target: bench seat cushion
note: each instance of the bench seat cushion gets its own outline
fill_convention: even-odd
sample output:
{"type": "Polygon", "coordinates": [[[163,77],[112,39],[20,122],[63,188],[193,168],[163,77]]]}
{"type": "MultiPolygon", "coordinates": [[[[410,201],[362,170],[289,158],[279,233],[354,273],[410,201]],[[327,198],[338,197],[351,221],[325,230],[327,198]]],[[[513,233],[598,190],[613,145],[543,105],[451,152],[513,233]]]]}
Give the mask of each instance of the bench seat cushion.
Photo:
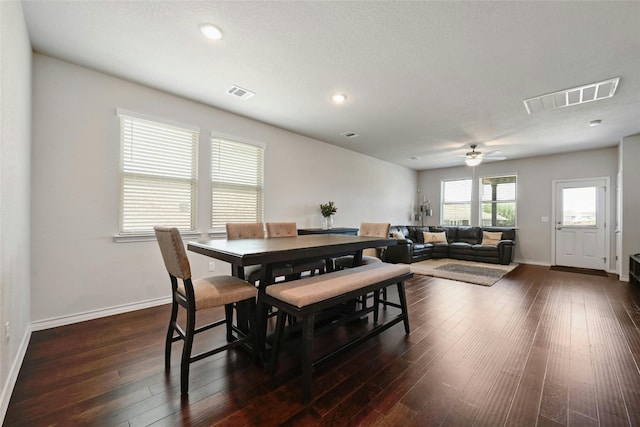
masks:
{"type": "Polygon", "coordinates": [[[266,289],[266,293],[270,296],[300,308],[344,294],[391,278],[410,273],[410,269],[408,265],[398,264],[376,263],[316,276],[269,286],[266,289]]]}

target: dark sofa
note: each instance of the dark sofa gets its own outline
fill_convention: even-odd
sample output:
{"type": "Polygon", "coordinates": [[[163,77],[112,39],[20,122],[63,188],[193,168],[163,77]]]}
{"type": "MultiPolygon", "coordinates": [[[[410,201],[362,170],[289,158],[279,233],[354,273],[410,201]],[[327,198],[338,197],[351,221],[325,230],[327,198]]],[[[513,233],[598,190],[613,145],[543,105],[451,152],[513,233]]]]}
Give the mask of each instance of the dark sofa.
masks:
{"type": "Polygon", "coordinates": [[[410,263],[433,258],[448,258],[508,265],[513,260],[516,235],[515,228],[495,227],[449,226],[393,226],[389,229],[392,237],[395,232],[401,232],[405,239],[398,239],[398,245],[388,247],[384,254],[384,261],[392,263],[410,263]],[[424,231],[431,232],[445,232],[447,243],[425,243],[423,235],[424,231]],[[492,232],[502,232],[501,239],[496,245],[482,244],[483,236],[483,231],[492,232]]]}

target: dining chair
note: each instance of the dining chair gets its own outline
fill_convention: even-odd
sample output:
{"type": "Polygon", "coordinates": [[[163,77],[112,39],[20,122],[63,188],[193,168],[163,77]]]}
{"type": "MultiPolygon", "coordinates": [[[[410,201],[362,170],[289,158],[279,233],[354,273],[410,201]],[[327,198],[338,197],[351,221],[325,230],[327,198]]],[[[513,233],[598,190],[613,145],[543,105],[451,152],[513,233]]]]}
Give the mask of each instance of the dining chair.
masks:
{"type": "MultiPolygon", "coordinates": [[[[296,262],[289,264],[292,274],[295,278],[299,278],[302,273],[309,271],[310,275],[314,277],[316,270],[319,274],[323,274],[326,270],[326,260],[312,260],[310,261],[306,261],[296,262]]],[[[266,225],[267,234],[268,238],[293,237],[298,235],[297,226],[296,222],[267,222],[266,225]]]]}
{"type": "MultiPolygon", "coordinates": [[[[378,237],[387,238],[389,237],[390,223],[361,223],[359,231],[360,236],[378,237]]],[[[361,265],[365,265],[382,262],[382,254],[385,248],[381,247],[379,248],[368,248],[363,250],[363,253],[361,265]]],[[[336,268],[349,268],[353,267],[354,256],[350,255],[341,257],[335,259],[336,268]]]]}
{"type": "MultiPolygon", "coordinates": [[[[266,237],[264,223],[260,222],[253,223],[226,223],[227,240],[248,239],[260,239],[266,237]]],[[[241,272],[244,279],[254,284],[260,279],[261,265],[250,265],[252,266],[241,267],[241,272]]],[[[285,266],[283,267],[277,267],[273,269],[272,276],[274,280],[278,277],[285,276],[285,277],[293,273],[290,267],[285,266]]]]}
{"type": "MultiPolygon", "coordinates": [[[[390,223],[361,223],[359,231],[359,236],[380,237],[386,238],[389,237],[390,223]]],[[[368,248],[363,250],[362,260],[360,265],[367,265],[382,262],[382,254],[385,248],[384,246],[379,248],[368,248]]],[[[349,255],[337,258],[334,261],[336,269],[351,268],[353,267],[354,259],[354,255],[349,255]]],[[[382,296],[381,302],[384,307],[386,307],[387,301],[387,289],[385,288],[379,290],[382,296]]],[[[360,299],[360,303],[364,306],[366,306],[367,295],[360,299]]],[[[369,295],[370,297],[374,295],[369,295]]]]}
{"type": "Polygon", "coordinates": [[[165,266],[169,274],[172,288],[172,302],[171,315],[165,342],[165,371],[169,371],[171,363],[171,348],[173,343],[179,340],[183,341],[183,347],[181,361],[180,384],[181,394],[187,394],[189,386],[189,368],[192,363],[225,350],[247,343],[251,347],[254,359],[257,358],[255,341],[256,305],[255,299],[257,292],[255,286],[241,279],[231,276],[215,276],[192,281],[190,264],[179,231],[175,228],[156,226],[154,229],[165,266]],[[195,355],[191,355],[194,338],[196,334],[226,324],[226,344],[195,355]],[[225,307],[225,318],[196,328],[196,312],[209,308],[225,307]],[[249,318],[249,331],[245,333],[233,325],[233,306],[245,308],[249,318]],[[177,320],[179,306],[186,310],[186,324],[184,329],[177,320]]]}

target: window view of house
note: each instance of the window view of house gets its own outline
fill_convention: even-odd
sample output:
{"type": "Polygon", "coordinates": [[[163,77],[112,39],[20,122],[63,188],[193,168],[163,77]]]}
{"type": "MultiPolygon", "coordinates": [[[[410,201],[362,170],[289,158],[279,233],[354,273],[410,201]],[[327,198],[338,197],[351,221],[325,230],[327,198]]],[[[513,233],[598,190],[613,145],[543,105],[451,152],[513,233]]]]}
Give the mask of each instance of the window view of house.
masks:
{"type": "Polygon", "coordinates": [[[471,225],[471,203],[472,181],[469,179],[445,181],[442,182],[442,225],[471,225]]]}
{"type": "Polygon", "coordinates": [[[584,187],[580,188],[567,188],[563,189],[562,226],[595,226],[597,221],[596,215],[597,207],[597,187],[584,187]]]}
{"type": "Polygon", "coordinates": [[[515,175],[514,176],[490,177],[480,179],[481,198],[481,226],[516,226],[516,187],[517,179],[515,175]]]}

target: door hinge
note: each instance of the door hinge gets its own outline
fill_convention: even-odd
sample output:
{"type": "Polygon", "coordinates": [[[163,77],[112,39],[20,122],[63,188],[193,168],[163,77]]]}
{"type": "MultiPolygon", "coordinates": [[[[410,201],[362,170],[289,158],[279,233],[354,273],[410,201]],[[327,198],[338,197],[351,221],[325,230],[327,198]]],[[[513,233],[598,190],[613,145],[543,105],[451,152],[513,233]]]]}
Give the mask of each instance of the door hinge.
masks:
{"type": "Polygon", "coordinates": [[[607,258],[605,257],[603,257],[603,260],[606,265],[607,262],[607,258]]]}

